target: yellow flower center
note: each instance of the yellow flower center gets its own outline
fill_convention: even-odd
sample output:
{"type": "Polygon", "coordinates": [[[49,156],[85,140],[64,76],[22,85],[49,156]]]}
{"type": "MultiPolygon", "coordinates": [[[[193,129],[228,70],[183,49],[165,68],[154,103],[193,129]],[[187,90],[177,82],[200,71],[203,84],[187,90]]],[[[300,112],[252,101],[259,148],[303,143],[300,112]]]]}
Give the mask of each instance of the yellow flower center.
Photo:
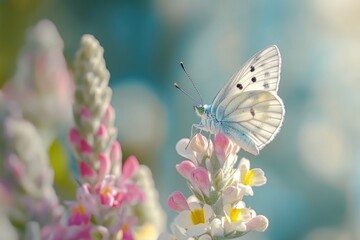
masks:
{"type": "Polygon", "coordinates": [[[129,229],[129,226],[126,224],[125,223],[122,227],[122,230],[125,231],[129,229]]]}
{"type": "Polygon", "coordinates": [[[230,221],[233,222],[237,222],[241,219],[242,209],[231,208],[230,215],[230,221]]]}
{"type": "Polygon", "coordinates": [[[85,209],[82,204],[80,204],[76,207],[74,207],[71,209],[71,213],[80,213],[81,215],[85,214],[85,209]]]}
{"type": "Polygon", "coordinates": [[[118,240],[122,240],[124,235],[124,232],[128,230],[129,228],[130,227],[126,224],[124,224],[121,229],[122,230],[119,230],[116,236],[116,239],[118,240]]]}
{"type": "Polygon", "coordinates": [[[103,189],[102,195],[105,197],[110,191],[110,188],[106,187],[103,189]]]}
{"type": "Polygon", "coordinates": [[[197,210],[191,211],[191,219],[193,224],[195,225],[203,223],[205,223],[204,210],[202,209],[195,209],[197,210]]]}
{"type": "Polygon", "coordinates": [[[251,185],[253,179],[255,175],[254,171],[253,170],[249,170],[251,171],[248,171],[244,179],[244,185],[251,185]]]}

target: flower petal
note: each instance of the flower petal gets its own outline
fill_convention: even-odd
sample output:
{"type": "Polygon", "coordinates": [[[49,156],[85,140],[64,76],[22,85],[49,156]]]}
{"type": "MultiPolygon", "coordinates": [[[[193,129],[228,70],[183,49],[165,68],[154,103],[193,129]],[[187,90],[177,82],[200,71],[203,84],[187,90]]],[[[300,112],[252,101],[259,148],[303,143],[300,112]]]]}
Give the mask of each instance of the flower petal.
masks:
{"type": "Polygon", "coordinates": [[[208,172],[205,168],[201,167],[198,167],[191,172],[191,183],[198,187],[201,191],[207,195],[209,195],[210,187],[209,173],[208,172]]]}
{"type": "Polygon", "coordinates": [[[179,155],[185,158],[190,160],[194,163],[197,164],[197,161],[190,147],[188,147],[189,143],[190,140],[185,138],[178,141],[178,143],[176,145],[176,150],[179,155]]]}
{"type": "Polygon", "coordinates": [[[191,178],[191,173],[196,167],[193,162],[186,160],[184,161],[183,161],[179,164],[176,165],[176,168],[177,170],[185,179],[190,180],[191,178]]]}
{"type": "Polygon", "coordinates": [[[268,219],[264,216],[262,215],[258,215],[246,223],[246,230],[249,231],[255,231],[264,232],[267,228],[269,223],[268,219]]]}
{"type": "Polygon", "coordinates": [[[128,179],[132,177],[135,173],[137,170],[139,166],[139,163],[136,157],[134,156],[130,156],[126,161],[124,164],[122,174],[122,179],[128,179]]]}
{"type": "Polygon", "coordinates": [[[189,206],[184,196],[181,192],[177,191],[173,193],[169,196],[169,197],[167,202],[169,207],[173,210],[177,212],[180,212],[186,210],[190,210],[189,206]]]}

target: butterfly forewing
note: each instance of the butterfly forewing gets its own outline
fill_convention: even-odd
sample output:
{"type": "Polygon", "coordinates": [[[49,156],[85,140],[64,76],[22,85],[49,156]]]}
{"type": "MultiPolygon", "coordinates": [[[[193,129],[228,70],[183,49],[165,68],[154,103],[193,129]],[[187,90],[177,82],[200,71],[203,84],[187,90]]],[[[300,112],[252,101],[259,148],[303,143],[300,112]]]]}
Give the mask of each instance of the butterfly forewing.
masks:
{"type": "Polygon", "coordinates": [[[216,118],[221,124],[221,131],[225,133],[247,151],[256,155],[265,145],[271,141],[278,132],[281,126],[283,120],[284,110],[283,104],[280,98],[275,93],[259,90],[244,92],[224,99],[218,107],[215,113],[216,118]]]}
{"type": "Polygon", "coordinates": [[[280,78],[280,71],[281,61],[280,54],[278,49],[275,45],[264,49],[256,54],[249,60],[246,63],[230,80],[224,87],[216,96],[212,104],[212,111],[214,112],[224,99],[240,93],[249,91],[258,90],[268,91],[273,92],[277,92],[278,87],[280,78]]]}

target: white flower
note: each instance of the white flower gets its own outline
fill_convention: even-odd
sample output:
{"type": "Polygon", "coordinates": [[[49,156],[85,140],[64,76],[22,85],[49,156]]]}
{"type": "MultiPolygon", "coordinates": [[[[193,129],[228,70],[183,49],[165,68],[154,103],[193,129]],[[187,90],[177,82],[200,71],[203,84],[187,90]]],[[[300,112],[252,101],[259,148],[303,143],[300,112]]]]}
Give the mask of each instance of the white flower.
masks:
{"type": "Polygon", "coordinates": [[[264,173],[260,168],[250,169],[250,162],[248,159],[242,158],[239,164],[237,172],[235,175],[235,180],[236,178],[241,188],[242,187],[245,191],[245,195],[251,195],[252,197],[253,193],[252,186],[260,186],[265,184],[267,180],[264,173]]]}
{"type": "Polygon", "coordinates": [[[217,237],[221,237],[224,236],[224,229],[222,220],[218,218],[216,218],[212,220],[211,225],[211,236],[217,237]]]}
{"type": "Polygon", "coordinates": [[[264,232],[267,228],[269,224],[269,223],[268,219],[264,216],[263,215],[259,215],[257,216],[253,216],[253,218],[249,221],[246,224],[246,231],[255,231],[264,232]]]}
{"type": "Polygon", "coordinates": [[[222,197],[223,205],[232,204],[233,204],[242,200],[243,196],[245,193],[244,188],[236,185],[231,185],[224,191],[222,197]]]}
{"type": "Polygon", "coordinates": [[[192,140],[186,139],[181,139],[176,145],[176,150],[178,154],[192,161],[196,166],[201,165],[205,157],[211,156],[211,154],[213,150],[213,146],[212,141],[208,141],[207,138],[200,134],[197,134],[190,139],[192,140]]]}
{"type": "Polygon", "coordinates": [[[231,233],[234,232],[245,232],[246,230],[246,222],[247,222],[251,219],[253,214],[255,214],[255,212],[246,207],[244,202],[241,201],[236,204],[232,206],[229,204],[225,205],[224,208],[225,215],[224,224],[225,234],[231,233]]]}
{"type": "Polygon", "coordinates": [[[201,236],[200,235],[199,240],[212,240],[212,237],[207,234],[201,236]]]}
{"type": "MultiPolygon", "coordinates": [[[[208,204],[202,205],[192,202],[194,203],[189,203],[190,210],[185,210],[180,213],[175,219],[175,224],[181,232],[183,234],[188,237],[193,237],[202,235],[209,231],[210,227],[210,221],[214,214],[213,210],[208,204]]],[[[175,231],[174,234],[178,237],[175,231]]]]}

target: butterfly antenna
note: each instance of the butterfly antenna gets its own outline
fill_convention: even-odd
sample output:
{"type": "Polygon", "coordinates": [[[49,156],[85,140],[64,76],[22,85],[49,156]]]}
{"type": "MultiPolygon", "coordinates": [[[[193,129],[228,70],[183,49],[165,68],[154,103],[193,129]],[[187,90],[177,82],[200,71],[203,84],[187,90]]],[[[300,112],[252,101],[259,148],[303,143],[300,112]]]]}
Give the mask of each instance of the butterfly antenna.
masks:
{"type": "Polygon", "coordinates": [[[197,103],[197,101],[190,95],[181,88],[180,87],[177,83],[172,84],[174,85],[174,87],[181,91],[181,92],[187,96],[195,102],[196,105],[197,103]]]}
{"type": "Polygon", "coordinates": [[[188,78],[191,82],[197,93],[200,98],[201,103],[203,104],[203,100],[201,95],[193,80],[191,78],[186,70],[184,65],[183,62],[180,62],[180,64],[183,70],[187,76],[188,78]]]}

